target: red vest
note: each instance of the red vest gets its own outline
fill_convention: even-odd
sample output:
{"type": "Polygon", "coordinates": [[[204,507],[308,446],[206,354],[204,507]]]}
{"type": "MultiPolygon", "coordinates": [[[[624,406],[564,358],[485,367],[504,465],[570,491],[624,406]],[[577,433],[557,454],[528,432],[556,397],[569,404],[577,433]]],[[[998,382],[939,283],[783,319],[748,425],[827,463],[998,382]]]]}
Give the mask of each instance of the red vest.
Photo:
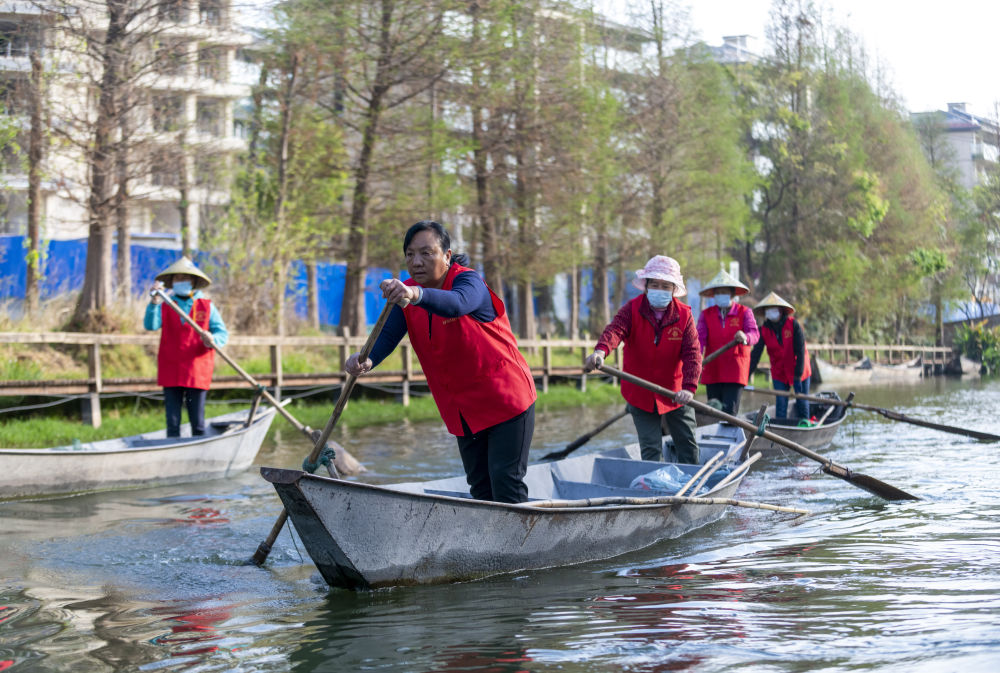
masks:
{"type": "MultiPolygon", "coordinates": [[[[205,347],[198,333],[171,308],[164,303],[161,308],[162,326],[157,360],[158,366],[157,384],[163,387],[185,387],[209,390],[214,368],[214,349],[205,347]]],[[[211,310],[211,301],[205,298],[194,299],[190,316],[196,324],[208,332],[211,310]]]]}
{"type": "MultiPolygon", "coordinates": [[[[789,386],[793,385],[796,361],[793,343],[793,330],[794,317],[788,316],[781,325],[782,341],[780,345],[773,330],[762,326],[760,332],[764,340],[770,361],[771,373],[772,380],[777,380],[789,386]]],[[[804,380],[811,377],[811,367],[810,358],[807,348],[804,352],[805,362],[802,377],[798,380],[804,380]]]]}
{"type": "MultiPolygon", "coordinates": [[[[489,323],[481,323],[468,315],[450,318],[432,314],[419,306],[407,305],[403,310],[409,337],[445,425],[451,434],[462,437],[465,433],[462,424],[463,417],[471,432],[476,433],[510,419],[525,411],[537,398],[534,382],[529,367],[519,351],[502,301],[488,288],[497,317],[489,323]]],[[[457,275],[472,269],[452,263],[441,289],[450,290],[457,275]]],[[[404,282],[413,287],[417,282],[410,279],[404,282]]]]}
{"type": "MultiPolygon", "coordinates": [[[[672,302],[679,312],[679,320],[662,328],[659,343],[655,343],[656,331],[652,324],[639,313],[644,298],[643,294],[631,300],[631,325],[624,349],[623,370],[634,375],[673,391],[681,391],[683,380],[683,364],[680,356],[686,327],[692,319],[690,307],[676,300],[672,302]]],[[[650,412],[661,414],[677,409],[680,405],[665,397],[623,380],[621,384],[621,392],[625,400],[634,407],[650,412]]]]}
{"type": "MultiPolygon", "coordinates": [[[[701,380],[702,384],[723,383],[738,383],[745,386],[748,382],[751,353],[751,346],[737,343],[707,364],[703,365],[701,380]]],[[[735,310],[729,308],[724,323],[719,317],[719,307],[713,306],[705,310],[703,314],[708,336],[704,354],[709,355],[729,343],[742,328],[746,314],[752,311],[747,307],[736,303],[735,310]]]]}

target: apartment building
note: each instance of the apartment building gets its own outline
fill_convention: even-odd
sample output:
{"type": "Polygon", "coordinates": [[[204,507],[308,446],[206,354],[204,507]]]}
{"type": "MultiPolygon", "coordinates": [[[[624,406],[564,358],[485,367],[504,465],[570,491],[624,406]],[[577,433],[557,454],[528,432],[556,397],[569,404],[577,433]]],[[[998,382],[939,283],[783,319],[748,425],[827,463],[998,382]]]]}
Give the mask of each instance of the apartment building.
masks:
{"type": "MultiPolygon", "coordinates": [[[[225,177],[236,155],[245,148],[244,125],[233,116],[236,102],[249,96],[250,86],[236,81],[238,50],[251,42],[250,36],[234,28],[234,9],[231,0],[141,0],[136,4],[147,14],[133,24],[142,30],[137,47],[127,57],[135,73],[128,132],[130,136],[128,206],[129,228],[137,240],[172,247],[181,245],[181,223],[186,220],[190,244],[197,246],[200,223],[228,202],[229,192],[225,177]]],[[[27,218],[26,136],[29,126],[24,91],[31,86],[31,52],[41,55],[45,81],[43,107],[49,141],[44,162],[41,205],[43,238],[72,239],[87,237],[86,203],[88,179],[83,152],[88,131],[85,122],[93,118],[97,103],[94,69],[100,66],[79,45],[100,36],[104,26],[101,1],[81,0],[71,18],[59,15],[37,2],[0,2],[0,102],[6,123],[16,129],[17,142],[5,145],[0,178],[0,234],[24,235],[27,218]]]]}

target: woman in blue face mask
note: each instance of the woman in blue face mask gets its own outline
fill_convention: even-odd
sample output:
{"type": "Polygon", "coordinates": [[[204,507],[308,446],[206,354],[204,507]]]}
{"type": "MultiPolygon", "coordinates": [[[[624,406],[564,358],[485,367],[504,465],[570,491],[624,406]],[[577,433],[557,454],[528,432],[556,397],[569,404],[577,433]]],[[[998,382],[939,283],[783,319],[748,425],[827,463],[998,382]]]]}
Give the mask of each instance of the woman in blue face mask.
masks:
{"type": "Polygon", "coordinates": [[[592,371],[602,364],[605,357],[623,342],[624,346],[624,371],[678,393],[672,400],[625,381],[621,382],[621,391],[635,424],[644,460],[663,460],[662,422],[669,429],[674,445],[672,460],[684,463],[698,463],[699,455],[695,435],[695,411],[686,404],[693,399],[701,369],[701,352],[690,307],[678,300],[686,291],[678,263],[673,258],[658,255],[650,259],[644,268],[637,271],[632,284],[644,293],[626,303],[605,328],[593,352],[584,363],[584,371],[592,371]]]}
{"type": "Polygon", "coordinates": [[[713,305],[706,308],[700,314],[697,325],[698,336],[704,354],[710,354],[725,348],[723,352],[704,365],[700,382],[705,385],[709,400],[717,400],[725,413],[738,414],[742,390],[748,382],[752,346],[758,342],[759,334],[756,321],[750,308],[739,304],[739,296],[749,293],[749,288],[724,270],[720,271],[705,287],[699,295],[713,300],[713,305]]]}
{"type": "MultiPolygon", "coordinates": [[[[770,362],[770,372],[774,390],[785,391],[792,390],[796,393],[808,395],[810,386],[811,372],[810,358],[801,324],[793,317],[794,307],[772,291],[768,296],[758,303],[754,308],[763,312],[765,318],[760,330],[762,338],[752,350],[750,365],[751,373],[755,370],[763,351],[766,346],[770,362]]],[[[797,398],[795,402],[796,417],[801,420],[810,420],[809,402],[797,398]]],[[[787,418],[788,397],[777,396],[775,407],[775,418],[787,418]]]]}
{"type": "Polygon", "coordinates": [[[203,435],[205,431],[204,408],[214,368],[214,348],[224,346],[228,339],[228,332],[216,307],[200,290],[212,281],[185,256],[157,275],[150,292],[151,296],[144,318],[144,328],[151,331],[161,330],[157,360],[158,368],[157,384],[163,387],[166,412],[167,437],[180,437],[182,406],[187,408],[192,436],[203,435]],[[165,287],[172,290],[172,301],[209,334],[202,337],[170,307],[163,304],[162,296],[154,291],[161,290],[165,287]]]}

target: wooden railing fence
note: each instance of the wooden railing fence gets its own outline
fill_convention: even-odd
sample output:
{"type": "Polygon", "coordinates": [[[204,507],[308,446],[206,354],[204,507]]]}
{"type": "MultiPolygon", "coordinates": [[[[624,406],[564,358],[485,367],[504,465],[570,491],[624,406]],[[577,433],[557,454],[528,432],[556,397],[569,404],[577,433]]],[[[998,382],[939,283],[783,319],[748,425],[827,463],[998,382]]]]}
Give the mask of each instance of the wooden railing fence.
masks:
{"type": "MultiPolygon", "coordinates": [[[[88,350],[86,379],[0,380],[0,396],[81,396],[83,421],[99,427],[101,420],[100,400],[102,394],[160,391],[154,377],[109,378],[102,374],[101,347],[137,345],[155,348],[160,340],[158,334],[99,334],[60,332],[26,333],[0,333],[0,343],[25,345],[44,344],[80,345],[88,350]]],[[[364,344],[366,336],[232,336],[226,346],[227,350],[254,347],[266,347],[270,355],[270,372],[251,373],[260,383],[269,387],[276,398],[281,399],[283,388],[307,388],[341,384],[344,380],[343,362],[364,344]],[[285,352],[290,349],[301,350],[311,348],[336,349],[337,355],[325,372],[288,373],[282,363],[285,352]]],[[[587,376],[582,374],[580,364],[554,365],[553,353],[558,351],[575,354],[578,364],[592,351],[594,340],[586,337],[575,339],[551,338],[518,340],[522,352],[541,355],[542,364],[531,368],[541,390],[546,392],[552,377],[572,377],[579,380],[582,389],[586,388],[587,376]]],[[[951,354],[950,348],[901,345],[809,344],[808,348],[815,354],[821,353],[834,362],[845,363],[866,355],[876,362],[893,363],[921,355],[939,372],[951,354]]],[[[399,384],[401,404],[409,404],[412,385],[426,382],[423,372],[415,365],[413,349],[405,338],[396,354],[362,380],[367,384],[399,384]],[[399,368],[391,368],[394,361],[399,368]]],[[[213,389],[234,389],[247,388],[246,380],[233,373],[227,373],[228,367],[219,359],[213,389]]],[[[620,349],[609,359],[614,366],[620,366],[620,349]]]]}

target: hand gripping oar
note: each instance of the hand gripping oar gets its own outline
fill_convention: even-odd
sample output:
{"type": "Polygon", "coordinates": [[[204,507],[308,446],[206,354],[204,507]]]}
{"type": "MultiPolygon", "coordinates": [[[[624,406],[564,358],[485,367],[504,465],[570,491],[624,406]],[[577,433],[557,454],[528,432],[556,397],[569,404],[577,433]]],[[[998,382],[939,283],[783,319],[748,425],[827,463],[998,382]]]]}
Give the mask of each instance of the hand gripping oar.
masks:
{"type": "Polygon", "coordinates": [[[734,338],[732,340],[717,350],[708,355],[703,358],[702,363],[703,366],[713,360],[726,351],[741,342],[738,339],[734,338]]]}
{"type": "Polygon", "coordinates": [[[829,404],[877,412],[887,418],[933,429],[986,441],[1000,441],[1000,436],[988,433],[972,430],[916,419],[888,409],[857,403],[849,400],[845,401],[795,393],[791,391],[780,391],[746,386],[744,390],[777,396],[782,396],[824,404],[829,404]]]}
{"type": "MultiPolygon", "coordinates": [[[[263,397],[294,427],[305,435],[310,441],[315,442],[319,436],[318,431],[302,424],[285,409],[282,403],[278,402],[265,387],[239,366],[222,348],[215,344],[213,339],[213,348],[236,372],[256,389],[258,394],[263,397]]],[[[199,325],[162,290],[152,290],[151,295],[160,295],[166,304],[171,308],[201,336],[211,336],[209,332],[205,330],[199,325]]]]}
{"type": "Polygon", "coordinates": [[[583,445],[596,435],[629,413],[626,409],[603,423],[599,426],[591,431],[579,437],[564,448],[564,449],[548,453],[541,458],[541,461],[548,461],[559,460],[565,457],[583,445]]]}
{"type": "MultiPolygon", "coordinates": [[[[330,435],[340,417],[357,380],[354,375],[348,374],[339,394],[334,410],[323,431],[317,440],[313,450],[302,465],[316,465],[330,435]]],[[[288,516],[287,510],[284,508],[276,520],[266,540],[260,544],[251,559],[255,565],[260,566],[265,562],[273,544],[284,526],[288,516]]],[[[369,356],[394,304],[387,302],[360,352],[359,361],[364,362],[369,356]]],[[[331,472],[331,476],[338,477],[335,468],[331,472]]]]}
{"type": "MultiPolygon", "coordinates": [[[[724,420],[733,425],[752,431],[773,442],[789,448],[804,456],[822,464],[822,471],[887,500],[915,500],[919,498],[872,477],[855,472],[796,443],[767,430],[762,431],[750,422],[723,412],[696,400],[687,403],[698,411],[724,420]]],[[[676,393],[665,388],[635,376],[607,366],[603,365],[598,368],[604,372],[673,400],[676,393]]]]}

